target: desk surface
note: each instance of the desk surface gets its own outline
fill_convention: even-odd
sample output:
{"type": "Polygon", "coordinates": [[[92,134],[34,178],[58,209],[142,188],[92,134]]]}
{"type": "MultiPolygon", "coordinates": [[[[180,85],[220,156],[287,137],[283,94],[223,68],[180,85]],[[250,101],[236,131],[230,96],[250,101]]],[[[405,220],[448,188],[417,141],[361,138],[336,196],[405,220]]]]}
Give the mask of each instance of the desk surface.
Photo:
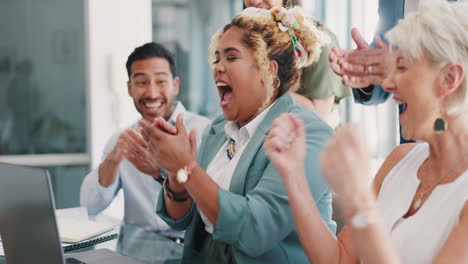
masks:
{"type": "MultiPolygon", "coordinates": [[[[86,250],[105,248],[118,252],[145,263],[151,263],[155,264],[162,263],[180,263],[183,250],[183,246],[165,237],[158,233],[147,231],[136,226],[127,224],[125,224],[120,227],[118,239],[111,240],[85,249],[86,250]]],[[[4,264],[5,260],[3,256],[0,256],[0,264],[4,264]]]]}

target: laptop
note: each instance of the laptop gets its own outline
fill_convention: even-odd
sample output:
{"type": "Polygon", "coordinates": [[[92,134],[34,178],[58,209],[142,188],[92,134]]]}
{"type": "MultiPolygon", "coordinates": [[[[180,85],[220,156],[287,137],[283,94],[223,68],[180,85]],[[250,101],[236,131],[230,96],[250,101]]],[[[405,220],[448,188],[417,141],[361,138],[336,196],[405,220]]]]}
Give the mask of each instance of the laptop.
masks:
{"type": "Polygon", "coordinates": [[[110,263],[114,264],[121,263],[141,264],[142,263],[110,250],[104,249],[85,251],[64,256],[61,242],[59,236],[55,214],[55,205],[52,196],[52,189],[49,175],[47,170],[43,169],[0,163],[0,233],[4,249],[6,263],[11,264],[41,263],[56,264],[89,264],[98,263],[105,264],[110,263]]]}

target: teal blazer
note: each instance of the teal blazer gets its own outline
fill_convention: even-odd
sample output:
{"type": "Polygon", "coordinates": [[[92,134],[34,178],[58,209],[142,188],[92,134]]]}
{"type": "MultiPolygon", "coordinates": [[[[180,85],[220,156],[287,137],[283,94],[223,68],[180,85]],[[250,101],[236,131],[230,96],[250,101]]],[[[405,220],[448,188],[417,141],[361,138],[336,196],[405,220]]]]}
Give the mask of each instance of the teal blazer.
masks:
{"type": "MultiPolygon", "coordinates": [[[[267,157],[262,148],[264,140],[271,126],[273,120],[283,113],[293,113],[304,121],[307,138],[307,154],[305,170],[314,199],[323,219],[334,234],[336,226],[332,219],[331,195],[319,169],[318,156],[326,141],[332,133],[332,129],[314,113],[298,106],[289,94],[285,94],[276,101],[262,122],[246,147],[234,172],[230,186],[229,191],[220,189],[218,194],[219,210],[216,226],[212,234],[207,233],[204,229],[204,224],[194,203],[188,214],[176,222],[167,215],[164,204],[163,192],[160,193],[157,206],[157,214],[175,230],[186,230],[184,248],[183,263],[307,263],[308,261],[300,243],[281,177],[267,157]]],[[[201,167],[206,170],[213,158],[227,139],[224,130],[226,122],[223,117],[219,117],[205,130],[198,155],[198,161],[201,167]]]]}

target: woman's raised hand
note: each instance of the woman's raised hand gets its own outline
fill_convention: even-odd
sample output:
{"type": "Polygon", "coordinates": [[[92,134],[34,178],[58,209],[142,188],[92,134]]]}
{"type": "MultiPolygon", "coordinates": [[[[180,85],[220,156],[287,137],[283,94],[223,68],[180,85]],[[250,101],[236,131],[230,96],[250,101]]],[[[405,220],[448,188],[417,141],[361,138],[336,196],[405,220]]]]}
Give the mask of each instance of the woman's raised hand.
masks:
{"type": "Polygon", "coordinates": [[[289,179],[298,173],[295,172],[304,171],[304,163],[306,155],[305,135],[303,121],[291,114],[283,114],[275,119],[269,132],[265,140],[263,148],[266,154],[279,172],[283,178],[284,181],[289,179]]]}
{"type": "Polygon", "coordinates": [[[337,130],[336,135],[327,142],[325,148],[320,157],[320,164],[324,175],[331,188],[337,195],[337,199],[343,209],[352,211],[354,207],[358,206],[361,198],[366,197],[370,194],[369,159],[367,148],[362,134],[359,128],[356,124],[349,124],[337,130]]]}

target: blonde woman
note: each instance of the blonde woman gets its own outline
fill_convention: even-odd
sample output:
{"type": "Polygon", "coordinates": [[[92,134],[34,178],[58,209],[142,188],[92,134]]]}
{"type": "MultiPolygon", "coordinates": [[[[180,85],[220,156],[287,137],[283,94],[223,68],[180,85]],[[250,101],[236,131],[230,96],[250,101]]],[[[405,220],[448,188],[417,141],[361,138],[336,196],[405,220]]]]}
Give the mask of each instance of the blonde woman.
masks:
{"type": "Polygon", "coordinates": [[[400,115],[403,136],[419,143],[399,145],[387,158],[376,175],[371,189],[368,185],[368,156],[361,137],[353,125],[338,131],[336,136],[328,144],[321,158],[321,165],[326,178],[336,193],[348,224],[336,239],[328,230],[313,203],[306,181],[303,164],[304,156],[303,146],[304,138],[302,121],[288,114],[276,119],[265,143],[265,151],[279,170],[286,188],[302,244],[311,262],[316,263],[468,263],[468,102],[466,73],[468,64],[468,2],[450,3],[442,1],[423,5],[418,12],[409,15],[387,34],[387,39],[398,49],[395,53],[395,63],[392,71],[383,84],[385,90],[392,93],[397,103],[402,104],[404,110],[400,115]],[[286,134],[298,134],[294,139],[284,139],[286,134]]]}
{"type": "Polygon", "coordinates": [[[183,263],[304,263],[307,259],[299,241],[286,194],[279,175],[264,153],[262,147],[266,134],[272,125],[272,121],[282,113],[295,113],[307,122],[307,152],[306,156],[307,164],[308,185],[314,192],[314,201],[328,230],[334,233],[335,225],[331,218],[331,202],[330,193],[318,170],[318,154],[333,131],[317,115],[296,105],[288,91],[298,87],[302,68],[309,65],[318,58],[321,45],[322,33],[297,9],[288,10],[281,8],[269,10],[250,8],[243,11],[228,24],[213,36],[210,50],[213,73],[218,89],[223,115],[217,118],[204,132],[202,144],[197,154],[192,134],[188,135],[179,117],[175,128],[161,119],[152,125],[142,122],[149,141],[156,159],[168,172],[164,186],[164,192],[159,197],[157,212],[173,229],[186,230],[185,234],[183,263]]]}

